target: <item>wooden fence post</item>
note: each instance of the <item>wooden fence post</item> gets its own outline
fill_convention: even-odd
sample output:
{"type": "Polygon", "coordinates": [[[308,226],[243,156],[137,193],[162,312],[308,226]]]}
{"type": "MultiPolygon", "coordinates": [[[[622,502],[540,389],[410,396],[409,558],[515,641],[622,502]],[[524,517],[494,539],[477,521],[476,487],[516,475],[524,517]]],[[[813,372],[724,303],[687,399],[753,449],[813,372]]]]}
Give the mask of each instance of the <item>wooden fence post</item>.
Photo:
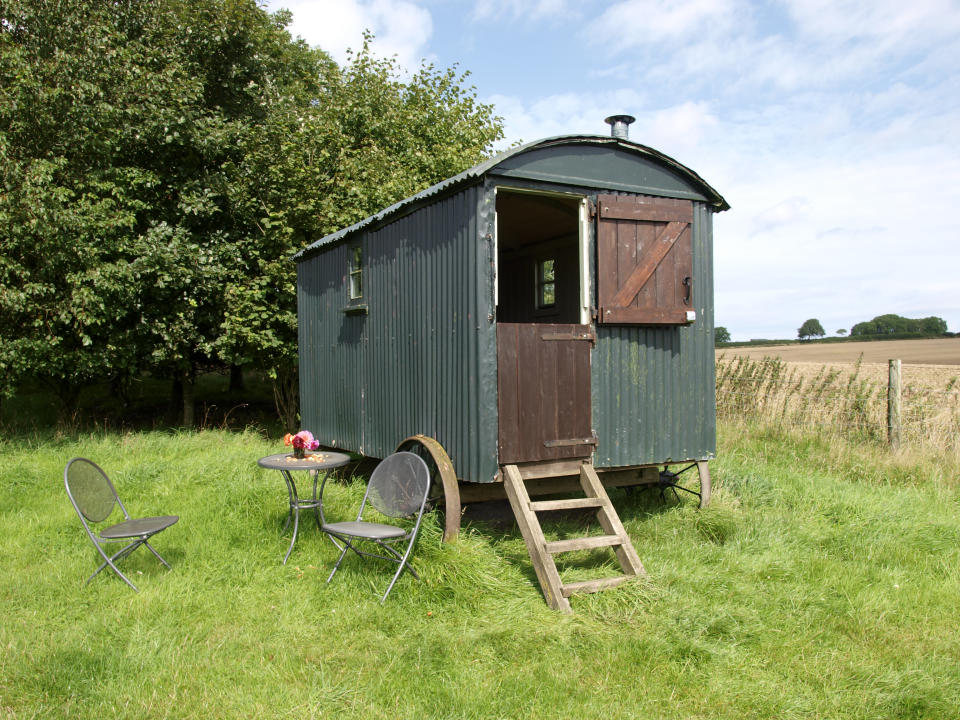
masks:
{"type": "Polygon", "coordinates": [[[893,449],[899,449],[901,436],[901,359],[889,359],[888,404],[888,442],[893,449]]]}

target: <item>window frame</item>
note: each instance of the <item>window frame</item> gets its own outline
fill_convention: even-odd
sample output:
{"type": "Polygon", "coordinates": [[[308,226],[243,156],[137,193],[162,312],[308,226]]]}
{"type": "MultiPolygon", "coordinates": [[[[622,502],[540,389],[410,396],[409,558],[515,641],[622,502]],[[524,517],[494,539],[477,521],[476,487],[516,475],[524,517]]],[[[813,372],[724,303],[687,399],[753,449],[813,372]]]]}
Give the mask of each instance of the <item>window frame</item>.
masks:
{"type": "Polygon", "coordinates": [[[347,298],[349,303],[354,304],[362,303],[364,298],[363,289],[363,248],[359,242],[348,247],[347,268],[347,298]]]}

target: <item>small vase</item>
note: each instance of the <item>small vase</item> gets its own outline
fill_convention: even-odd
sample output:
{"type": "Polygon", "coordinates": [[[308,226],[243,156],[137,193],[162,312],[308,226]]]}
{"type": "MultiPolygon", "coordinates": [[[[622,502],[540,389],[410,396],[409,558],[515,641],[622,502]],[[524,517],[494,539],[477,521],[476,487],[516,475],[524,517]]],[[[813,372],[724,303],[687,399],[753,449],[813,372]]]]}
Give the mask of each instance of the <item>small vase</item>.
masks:
{"type": "Polygon", "coordinates": [[[294,447],[293,454],[294,458],[299,459],[305,459],[305,449],[301,447],[294,447]]]}

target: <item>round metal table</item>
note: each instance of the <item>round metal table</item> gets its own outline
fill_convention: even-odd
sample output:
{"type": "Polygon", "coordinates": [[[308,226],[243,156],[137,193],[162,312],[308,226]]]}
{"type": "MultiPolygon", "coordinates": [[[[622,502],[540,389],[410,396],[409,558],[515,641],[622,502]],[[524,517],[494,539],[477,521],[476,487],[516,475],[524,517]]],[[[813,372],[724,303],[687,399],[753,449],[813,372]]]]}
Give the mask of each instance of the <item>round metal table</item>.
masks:
{"type": "Polygon", "coordinates": [[[287,485],[290,509],[284,528],[288,528],[292,517],[293,521],[293,533],[290,545],[283,560],[286,563],[293,548],[297,537],[301,509],[314,509],[317,517],[318,527],[322,527],[322,492],[317,495],[317,483],[320,472],[343,466],[350,462],[350,457],[343,453],[323,451],[307,452],[305,459],[295,459],[292,453],[280,453],[260,458],[257,462],[260,467],[280,471],[287,485]],[[301,499],[298,495],[292,471],[313,471],[313,491],[310,499],[301,499]]]}

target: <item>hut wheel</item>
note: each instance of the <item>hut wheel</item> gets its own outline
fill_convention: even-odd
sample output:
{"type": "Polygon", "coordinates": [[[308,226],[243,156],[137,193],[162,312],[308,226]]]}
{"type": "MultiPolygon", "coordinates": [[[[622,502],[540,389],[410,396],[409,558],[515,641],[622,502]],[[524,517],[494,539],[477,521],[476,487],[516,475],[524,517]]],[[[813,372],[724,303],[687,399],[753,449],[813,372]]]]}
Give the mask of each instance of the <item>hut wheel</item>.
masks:
{"type": "Polygon", "coordinates": [[[697,497],[699,501],[699,508],[706,508],[711,500],[711,481],[707,461],[696,461],[676,472],[672,471],[666,466],[660,471],[657,486],[660,490],[661,498],[665,498],[667,492],[672,492],[676,499],[680,500],[681,493],[697,497]],[[698,469],[696,473],[688,473],[694,468],[698,469]]]}
{"type": "Polygon", "coordinates": [[[397,451],[407,451],[418,455],[424,459],[431,473],[431,503],[435,505],[443,498],[444,504],[445,522],[443,541],[448,542],[455,540],[459,533],[461,514],[461,504],[457,477],[451,460],[439,442],[432,438],[422,435],[415,435],[405,439],[396,447],[397,451]]]}

